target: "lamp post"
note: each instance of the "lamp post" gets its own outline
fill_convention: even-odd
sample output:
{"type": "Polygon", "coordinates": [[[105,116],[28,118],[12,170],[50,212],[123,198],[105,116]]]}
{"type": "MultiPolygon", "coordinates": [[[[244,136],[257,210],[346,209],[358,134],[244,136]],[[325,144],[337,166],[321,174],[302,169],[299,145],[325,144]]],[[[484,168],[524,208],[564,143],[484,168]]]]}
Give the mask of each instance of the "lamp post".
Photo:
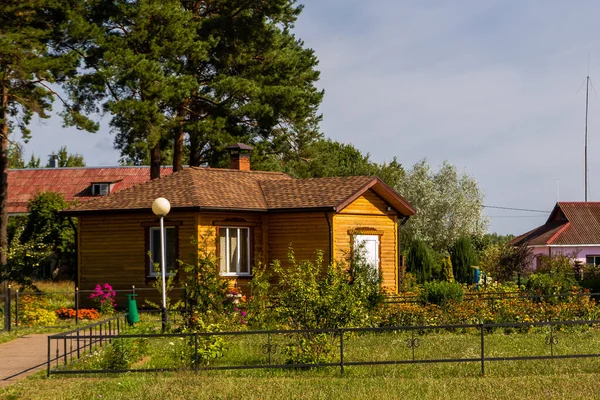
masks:
{"type": "Polygon", "coordinates": [[[168,319],[166,301],[166,243],[165,238],[164,217],[170,212],[170,204],[168,200],[160,196],[159,198],[155,199],[152,205],[152,212],[160,218],[160,230],[161,252],[161,268],[162,290],[162,327],[163,333],[166,329],[168,319]]]}

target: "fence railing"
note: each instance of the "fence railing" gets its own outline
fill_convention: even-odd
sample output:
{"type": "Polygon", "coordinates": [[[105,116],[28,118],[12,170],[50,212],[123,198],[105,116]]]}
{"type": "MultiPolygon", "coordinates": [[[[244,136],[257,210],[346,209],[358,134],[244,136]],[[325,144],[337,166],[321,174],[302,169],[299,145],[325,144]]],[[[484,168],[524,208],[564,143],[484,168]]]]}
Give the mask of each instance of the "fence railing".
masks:
{"type": "Polygon", "coordinates": [[[66,364],[75,358],[79,359],[84,351],[93,351],[112,341],[112,339],[120,334],[122,329],[127,323],[126,314],[120,314],[110,318],[94,323],[63,333],[48,336],[47,361],[47,370],[50,375],[51,365],[55,361],[57,366],[60,363],[66,364]]]}
{"type": "MultiPolygon", "coordinates": [[[[37,291],[19,291],[8,286],[6,292],[0,295],[0,322],[0,331],[10,331],[22,326],[22,319],[23,299],[28,297],[41,298],[45,298],[61,296],[67,300],[75,311],[75,324],[79,326],[80,320],[80,312],[82,299],[89,298],[90,294],[94,293],[94,290],[81,290],[77,288],[71,291],[35,292],[37,291]]],[[[133,285],[131,289],[122,289],[114,290],[118,296],[124,298],[126,294],[136,294],[138,307],[143,310],[146,306],[145,301],[152,297],[157,297],[158,290],[154,288],[137,288],[133,285]]],[[[184,287],[180,288],[173,288],[169,294],[178,294],[183,299],[182,311],[187,309],[187,288],[184,287]]],[[[118,304],[122,310],[127,307],[125,303],[122,298],[118,304]]]]}
{"type": "MultiPolygon", "coordinates": [[[[110,333],[94,333],[79,331],[80,335],[75,338],[73,332],[54,335],[48,338],[48,363],[47,374],[76,374],[171,371],[186,369],[195,370],[239,370],[335,367],[343,374],[345,367],[387,365],[457,363],[476,363],[480,365],[481,375],[485,374],[486,362],[588,358],[599,358],[600,354],[593,343],[588,344],[589,338],[579,336],[582,347],[590,351],[569,352],[564,349],[577,347],[576,331],[569,331],[567,327],[582,326],[591,327],[600,324],[600,320],[581,320],[577,321],[558,321],[486,324],[474,324],[374,327],[300,330],[271,330],[215,332],[138,334],[120,334],[109,330],[110,333]],[[180,339],[191,356],[186,364],[154,365],[150,368],[102,369],[78,369],[76,363],[68,365],[68,354],[74,360],[80,359],[83,351],[98,343],[129,339],[140,340],[169,340],[171,346],[176,338],[180,339]],[[322,334],[334,339],[334,357],[323,362],[307,363],[296,363],[282,358],[282,349],[294,335],[313,337],[322,334]],[[489,337],[497,328],[522,330],[541,329],[535,338],[539,341],[531,348],[541,350],[533,354],[521,353],[509,346],[511,353],[488,350],[488,343],[498,344],[498,340],[511,340],[509,335],[495,335],[492,341],[489,337]],[[442,331],[468,331],[455,336],[468,339],[467,347],[445,357],[434,349],[428,353],[423,351],[429,333],[442,331]],[[243,349],[247,352],[245,358],[238,355],[218,363],[214,359],[210,365],[201,362],[199,343],[206,344],[206,339],[228,337],[232,348],[243,349]],[[384,341],[384,354],[392,354],[390,358],[378,358],[367,342],[361,342],[361,338],[387,334],[397,339],[384,341]],[[74,349],[68,346],[68,341],[81,345],[74,349]],[[563,347],[559,347],[559,336],[564,343],[563,347]],[[52,348],[57,355],[52,358],[52,348]],[[61,356],[59,346],[64,349],[61,356]],[[393,357],[399,353],[404,357],[393,357]],[[57,362],[62,357],[63,363],[57,362]],[[244,344],[236,346],[236,342],[244,344]],[[56,360],[56,366],[51,365],[56,360]]],[[[160,352],[163,357],[168,351],[160,352]]],[[[594,334],[600,334],[594,327],[594,334]]]]}

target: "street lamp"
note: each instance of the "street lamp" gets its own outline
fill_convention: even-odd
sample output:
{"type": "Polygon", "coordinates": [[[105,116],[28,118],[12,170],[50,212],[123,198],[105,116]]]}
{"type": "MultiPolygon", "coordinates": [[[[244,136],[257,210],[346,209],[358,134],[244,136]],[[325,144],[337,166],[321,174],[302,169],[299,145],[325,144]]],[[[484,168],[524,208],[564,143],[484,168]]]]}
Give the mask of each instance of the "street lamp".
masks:
{"type": "Polygon", "coordinates": [[[161,268],[162,290],[162,330],[165,331],[168,317],[167,315],[166,296],[166,243],[165,238],[164,217],[170,212],[170,204],[168,200],[162,197],[159,197],[153,201],[152,210],[154,214],[160,217],[160,230],[161,252],[161,268]]]}

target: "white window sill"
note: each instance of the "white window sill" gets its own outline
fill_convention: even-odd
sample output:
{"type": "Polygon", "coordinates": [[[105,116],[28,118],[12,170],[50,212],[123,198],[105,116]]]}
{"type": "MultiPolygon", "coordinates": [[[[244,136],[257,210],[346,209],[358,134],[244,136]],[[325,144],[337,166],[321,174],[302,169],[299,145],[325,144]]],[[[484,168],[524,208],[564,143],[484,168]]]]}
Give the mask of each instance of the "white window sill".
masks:
{"type": "Polygon", "coordinates": [[[251,278],[252,276],[252,274],[244,274],[226,273],[221,273],[220,276],[227,277],[238,277],[251,278]]]}

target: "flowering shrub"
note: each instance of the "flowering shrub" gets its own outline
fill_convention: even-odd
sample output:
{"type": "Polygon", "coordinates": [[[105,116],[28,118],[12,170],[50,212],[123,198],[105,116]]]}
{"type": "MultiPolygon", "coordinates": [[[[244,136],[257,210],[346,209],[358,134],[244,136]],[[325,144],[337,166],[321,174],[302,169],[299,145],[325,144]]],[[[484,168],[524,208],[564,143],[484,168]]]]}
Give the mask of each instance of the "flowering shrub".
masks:
{"type": "MultiPolygon", "coordinates": [[[[462,301],[448,300],[443,305],[410,303],[388,304],[381,308],[378,317],[380,326],[402,326],[468,324],[491,323],[522,323],[555,320],[592,320],[598,318],[600,309],[594,299],[576,291],[572,291],[571,296],[560,302],[541,301],[526,297],[519,296],[520,292],[498,299],[499,296],[494,299],[474,296],[462,301]]],[[[494,296],[494,292],[486,294],[494,296]]]]}
{"type": "MultiPolygon", "coordinates": [[[[97,310],[93,309],[78,309],[78,318],[83,319],[94,320],[99,318],[99,314],[97,310]]],[[[59,319],[70,319],[75,318],[77,313],[75,309],[63,307],[55,311],[59,319]]]]}
{"type": "Polygon", "coordinates": [[[46,325],[46,326],[55,324],[57,320],[57,316],[55,312],[48,309],[49,305],[49,301],[43,298],[39,298],[32,296],[26,295],[19,298],[20,304],[19,322],[23,325],[29,326],[40,325],[46,325]]]}
{"type": "Polygon", "coordinates": [[[104,283],[103,285],[97,284],[93,292],[90,296],[90,299],[94,300],[98,306],[98,308],[102,314],[110,314],[114,313],[114,309],[116,305],[114,298],[116,297],[116,293],[110,284],[104,283]]]}

